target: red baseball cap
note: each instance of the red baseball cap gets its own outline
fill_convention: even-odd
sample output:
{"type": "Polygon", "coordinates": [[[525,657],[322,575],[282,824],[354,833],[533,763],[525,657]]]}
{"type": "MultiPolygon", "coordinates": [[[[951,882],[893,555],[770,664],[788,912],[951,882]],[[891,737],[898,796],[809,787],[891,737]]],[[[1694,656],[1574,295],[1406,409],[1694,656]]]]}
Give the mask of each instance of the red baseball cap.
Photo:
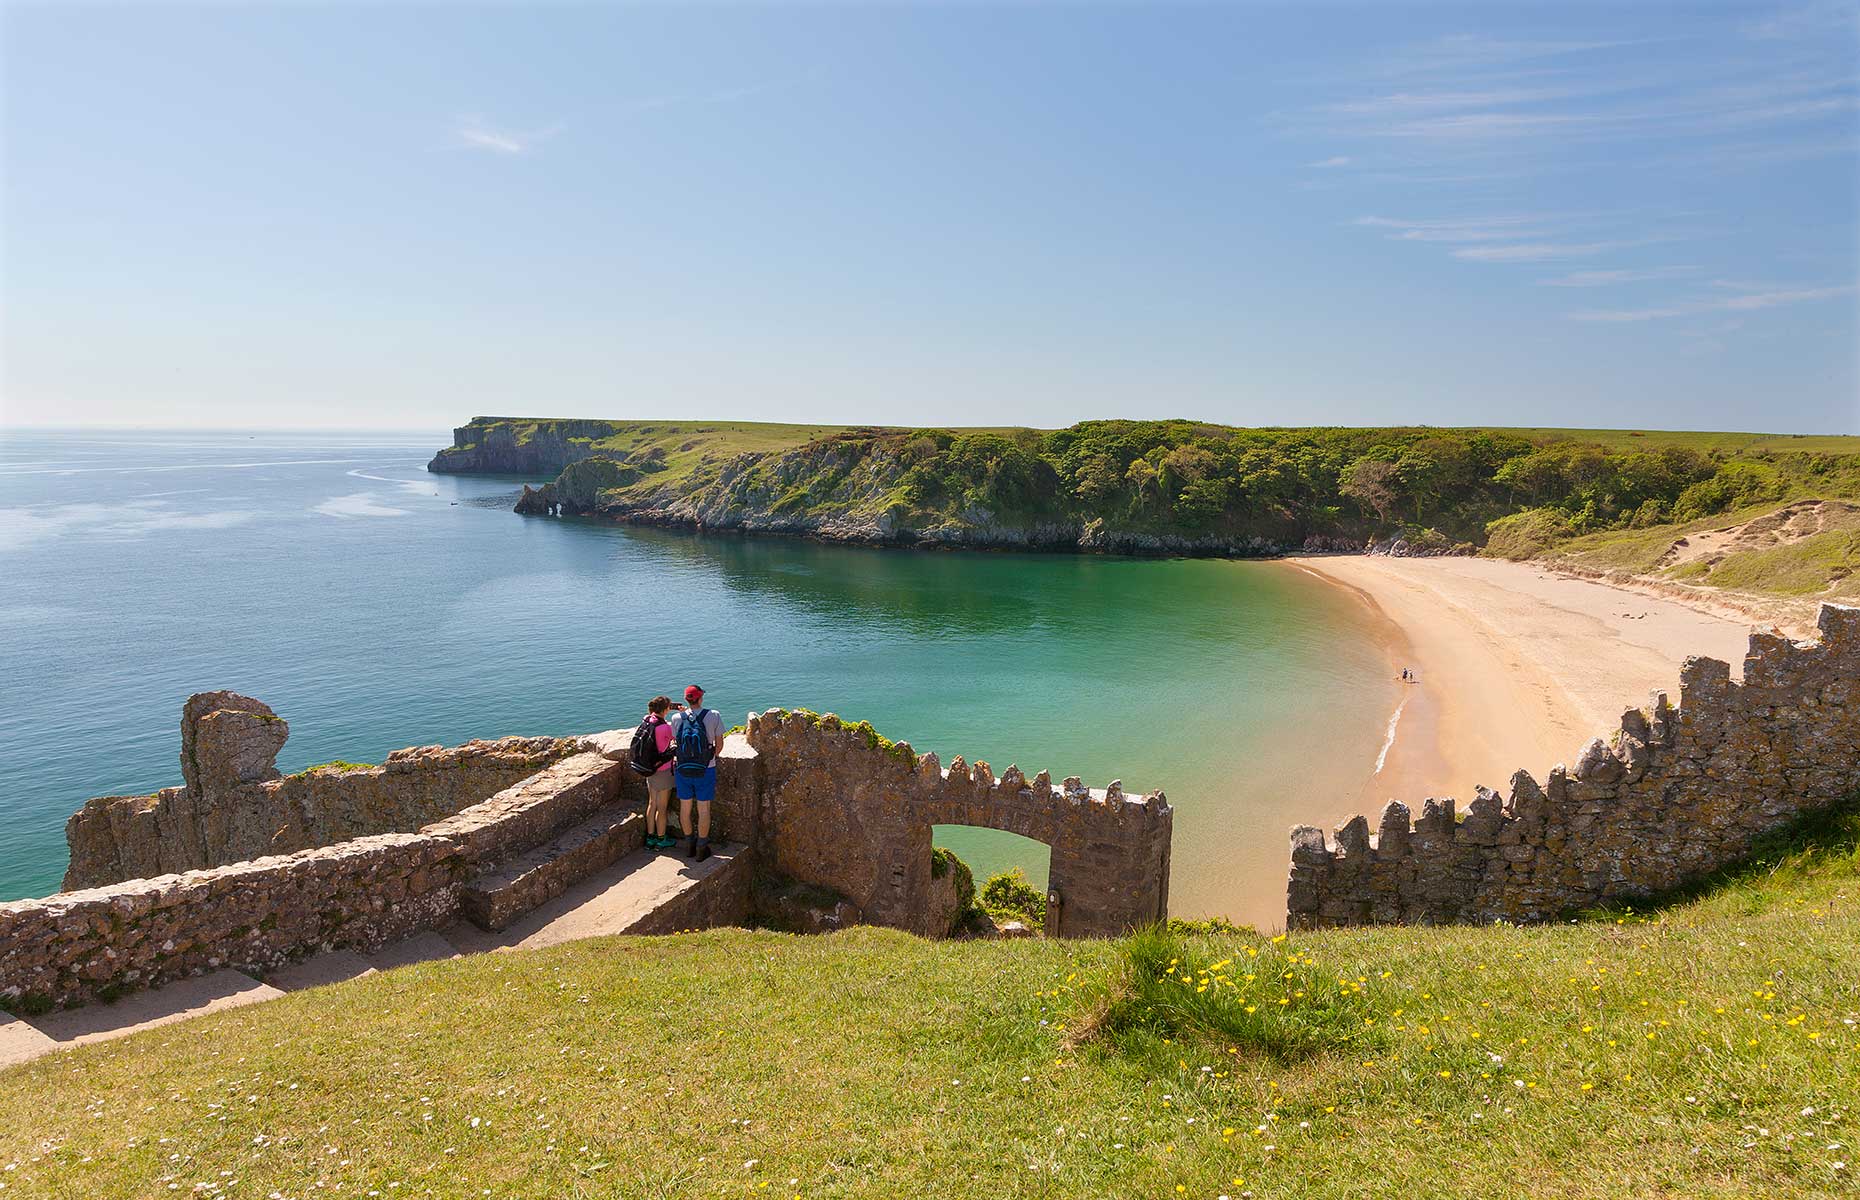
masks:
{"type": "Polygon", "coordinates": [[[687,702],[695,702],[702,698],[704,691],[700,686],[694,684],[687,687],[683,693],[687,702]]]}

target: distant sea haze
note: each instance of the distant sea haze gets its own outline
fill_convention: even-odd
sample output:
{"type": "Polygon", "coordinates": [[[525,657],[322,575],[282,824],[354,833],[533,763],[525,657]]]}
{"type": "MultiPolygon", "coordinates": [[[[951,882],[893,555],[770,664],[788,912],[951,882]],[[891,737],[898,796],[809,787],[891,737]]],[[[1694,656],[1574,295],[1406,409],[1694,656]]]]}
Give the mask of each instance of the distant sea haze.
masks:
{"type": "MultiPolygon", "coordinates": [[[[29,433],[0,443],[0,899],[55,891],[65,864],[62,823],[86,798],[177,785],[179,704],[191,692],[227,687],[267,700],[292,726],[281,770],[333,759],[376,762],[398,746],[515,734],[586,732],[636,723],[648,698],[698,681],[730,723],[771,705],[837,711],[939,754],[1167,791],[1177,809],[1172,910],[1273,923],[1281,920],[1288,826],[1344,816],[1373,770],[1400,691],[1359,603],[1343,591],[1276,563],[854,549],[776,538],[709,538],[509,513],[516,482],[427,474],[423,465],[447,436],[29,433]]],[[[946,829],[938,836],[984,876],[1015,864],[1043,882],[1045,848],[993,831],[946,829]]]]}

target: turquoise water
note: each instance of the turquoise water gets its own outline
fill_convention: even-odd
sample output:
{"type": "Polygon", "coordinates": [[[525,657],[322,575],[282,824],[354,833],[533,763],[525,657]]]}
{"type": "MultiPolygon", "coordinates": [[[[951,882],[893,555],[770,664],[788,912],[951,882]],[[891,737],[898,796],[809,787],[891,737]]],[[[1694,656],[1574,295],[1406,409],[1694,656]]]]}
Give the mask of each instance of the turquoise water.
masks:
{"type": "MultiPolygon", "coordinates": [[[[802,706],[863,719],[921,749],[1103,782],[1119,776],[1130,790],[1164,787],[1177,809],[1171,908],[1269,922],[1281,918],[1288,825],[1343,815],[1370,773],[1396,689],[1354,599],[1282,563],[860,550],[781,539],[710,538],[508,513],[518,481],[431,476],[422,467],[445,434],[417,435],[0,434],[0,899],[54,891],[64,868],[63,820],[87,798],[178,784],[178,707],[191,692],[228,687],[264,699],[292,724],[283,771],[334,758],[374,762],[401,745],[631,726],[649,696],[700,680],[731,723],[764,706],[802,706]]],[[[995,832],[946,829],[939,834],[983,875],[1016,862],[1043,880],[1044,848],[995,832]]]]}

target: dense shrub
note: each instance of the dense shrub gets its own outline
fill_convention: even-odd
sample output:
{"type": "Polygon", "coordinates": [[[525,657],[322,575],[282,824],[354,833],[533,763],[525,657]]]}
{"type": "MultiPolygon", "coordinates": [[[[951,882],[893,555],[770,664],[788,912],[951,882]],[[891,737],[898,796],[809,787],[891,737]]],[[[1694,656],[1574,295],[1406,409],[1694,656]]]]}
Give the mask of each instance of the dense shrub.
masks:
{"type": "Polygon", "coordinates": [[[1527,510],[1494,520],[1488,524],[1486,549],[1492,554],[1509,559],[1520,560],[1531,558],[1573,535],[1572,523],[1567,515],[1548,508],[1527,510]]]}
{"type": "Polygon", "coordinates": [[[978,898],[979,906],[998,923],[1019,920],[1035,931],[1045,928],[1046,898],[1043,892],[1031,885],[1021,868],[1016,867],[990,877],[981,889],[978,898]]]}

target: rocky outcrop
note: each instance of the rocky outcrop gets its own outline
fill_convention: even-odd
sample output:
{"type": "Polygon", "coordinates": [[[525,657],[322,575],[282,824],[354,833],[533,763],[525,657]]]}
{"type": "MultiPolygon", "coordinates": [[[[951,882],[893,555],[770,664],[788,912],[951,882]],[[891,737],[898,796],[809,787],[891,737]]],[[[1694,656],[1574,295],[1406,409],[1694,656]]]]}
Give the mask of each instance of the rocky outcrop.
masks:
{"type": "Polygon", "coordinates": [[[1470,543],[1451,543],[1442,538],[1407,537],[1397,535],[1371,542],[1361,550],[1366,555],[1399,558],[1420,557],[1469,556],[1478,553],[1478,547],[1470,543]]]}
{"type": "Polygon", "coordinates": [[[1657,692],[1646,709],[1628,709],[1611,741],[1590,741],[1571,769],[1558,764],[1541,783],[1524,770],[1513,775],[1508,799],[1482,786],[1461,817],[1455,799],[1426,799],[1418,819],[1400,802],[1385,807],[1374,836],[1362,815],[1338,827],[1332,839],[1310,825],[1293,830],[1287,923],[1294,928],[1385,923],[1539,921],[1582,908],[1658,895],[1745,858],[1763,834],[1860,795],[1860,608],[1822,605],[1819,642],[1798,643],[1768,632],[1752,634],[1741,683],[1732,682],[1729,664],[1708,658],[1690,658],[1682,669],[1680,706],[1657,692]]]}
{"type": "Polygon", "coordinates": [[[554,476],[570,464],[597,453],[593,443],[612,434],[616,423],[598,420],[547,420],[501,417],[474,417],[471,422],[454,430],[454,444],[439,451],[427,466],[430,472],[554,476]]]}
{"type": "Polygon", "coordinates": [[[183,705],[181,761],[184,785],[148,795],[91,799],[67,821],[66,836],[71,858],[62,887],[69,890],[289,853],[382,833],[411,831],[474,804],[580,749],[577,739],[517,738],[471,742],[457,747],[425,746],[394,751],[380,767],[329,766],[282,778],[273,764],[289,733],[288,724],[260,701],[224,691],[196,694],[183,705]]]}
{"type": "Polygon", "coordinates": [[[288,725],[262,702],[228,691],[217,691],[192,695],[183,707],[181,764],[186,790],[196,795],[279,778],[273,762],[288,738],[288,725]]]}

